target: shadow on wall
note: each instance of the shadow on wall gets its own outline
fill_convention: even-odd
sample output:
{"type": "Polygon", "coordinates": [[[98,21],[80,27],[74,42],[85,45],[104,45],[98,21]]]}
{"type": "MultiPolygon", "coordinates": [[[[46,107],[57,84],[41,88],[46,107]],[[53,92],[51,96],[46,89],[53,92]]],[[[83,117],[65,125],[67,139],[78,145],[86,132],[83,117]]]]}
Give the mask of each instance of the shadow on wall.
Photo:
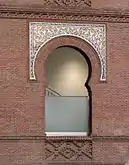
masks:
{"type": "Polygon", "coordinates": [[[88,77],[88,66],[87,62],[81,53],[73,48],[69,47],[62,47],[55,49],[48,57],[46,63],[46,77],[48,84],[48,88],[51,89],[52,89],[58,93],[62,96],[88,96],[88,92],[85,86],[85,83],[88,77]]]}

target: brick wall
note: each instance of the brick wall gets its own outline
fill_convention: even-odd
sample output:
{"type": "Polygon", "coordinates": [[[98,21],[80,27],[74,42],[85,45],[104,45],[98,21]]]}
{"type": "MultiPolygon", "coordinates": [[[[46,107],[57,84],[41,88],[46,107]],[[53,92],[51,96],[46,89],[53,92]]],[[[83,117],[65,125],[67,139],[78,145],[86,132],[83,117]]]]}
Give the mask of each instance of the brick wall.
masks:
{"type": "Polygon", "coordinates": [[[92,0],[92,7],[95,8],[99,9],[100,8],[111,8],[118,9],[119,8],[124,9],[128,9],[129,5],[129,1],[127,0],[107,0],[109,1],[105,0],[101,0],[95,1],[97,0],[92,0]]]}
{"type": "Polygon", "coordinates": [[[44,162],[44,151],[43,153],[44,146],[44,142],[41,140],[1,140],[0,143],[0,157],[1,165],[5,165],[9,164],[13,165],[18,164],[27,164],[25,165],[34,164],[40,164],[44,162]]]}
{"type": "Polygon", "coordinates": [[[29,76],[28,69],[28,29],[26,20],[5,19],[1,19],[0,22],[0,78],[1,76],[0,83],[0,135],[11,135],[9,136],[16,135],[24,135],[29,134],[34,135],[38,134],[38,135],[42,133],[43,119],[42,112],[42,91],[40,85],[38,84],[29,83],[28,74],[29,76]]]}
{"type": "Polygon", "coordinates": [[[128,109],[129,101],[128,103],[129,98],[128,87],[129,76],[128,67],[129,67],[128,62],[129,57],[128,55],[129,49],[128,45],[129,39],[128,30],[129,32],[129,24],[112,23],[108,23],[107,26],[107,82],[103,84],[97,84],[96,93],[96,99],[94,100],[95,108],[96,106],[96,111],[93,110],[94,117],[95,123],[94,121],[93,126],[95,134],[100,135],[108,136],[111,135],[125,135],[125,136],[129,135],[128,126],[129,126],[128,117],[128,109]]]}
{"type": "MultiPolygon", "coordinates": [[[[102,8],[115,8],[128,9],[129,5],[129,1],[127,0],[107,0],[109,1],[105,0],[91,0],[92,6],[92,8],[97,8],[95,9],[102,8]]],[[[21,0],[23,1],[19,0],[0,0],[0,4],[3,5],[8,5],[19,6],[34,7],[38,7],[42,8],[44,4],[45,3],[41,0],[21,0]]],[[[51,0],[50,2],[52,2],[51,0]]]]}
{"type": "MultiPolygon", "coordinates": [[[[1,19],[0,19],[0,155],[1,165],[16,164],[34,164],[42,163],[45,158],[46,151],[45,147],[47,146],[43,136],[44,136],[44,117],[43,113],[44,107],[44,83],[45,85],[44,71],[42,66],[43,62],[39,59],[40,68],[37,68],[37,73],[39,73],[37,82],[30,82],[29,79],[28,65],[29,61],[28,36],[28,19],[1,19]],[[18,140],[9,138],[9,136],[18,136],[18,140]],[[36,140],[36,135],[37,136],[42,136],[40,140],[36,140]],[[1,140],[5,138],[7,135],[9,140],[1,140]],[[31,135],[35,140],[29,139],[31,135]],[[24,140],[19,139],[23,137],[24,140]],[[28,140],[24,139],[28,138],[28,140]]],[[[128,117],[129,95],[128,89],[129,75],[129,67],[128,63],[129,59],[128,52],[129,54],[129,23],[107,23],[107,81],[103,83],[99,83],[99,63],[96,57],[94,57],[95,54],[91,51],[88,55],[93,65],[93,73],[89,84],[91,85],[93,97],[92,104],[92,134],[95,136],[129,136],[129,128],[128,130],[129,122],[128,117]]],[[[114,140],[116,139],[101,141],[103,140],[93,141],[91,137],[88,141],[92,141],[92,161],[104,163],[108,162],[113,163],[122,163],[128,161],[129,147],[128,140],[114,140]]],[[[67,140],[62,140],[58,146],[54,143],[57,154],[68,145],[67,140]]],[[[98,8],[98,6],[102,7],[106,6],[110,7],[111,3],[107,3],[106,1],[101,1],[100,4],[93,1],[93,7],[98,8]]],[[[71,142],[70,146],[74,145],[78,152],[80,146],[83,151],[82,143],[78,142],[75,146],[75,143],[71,142]]],[[[79,45],[85,50],[90,48],[83,43],[79,45]]],[[[79,159],[85,161],[85,159],[75,155],[74,160],[75,161],[79,159]]],[[[127,6],[128,1],[122,1],[121,7],[127,6]]],[[[115,2],[111,2],[114,7],[120,4],[115,5],[115,2]]],[[[86,152],[89,145],[89,142],[87,146],[84,150],[86,152]]],[[[65,41],[70,44],[70,39],[65,41]]],[[[53,155],[52,155],[50,160],[54,160],[53,155]]],[[[56,151],[54,150],[50,152],[52,154],[56,151]]],[[[43,52],[40,52],[39,58],[40,57],[43,52]]],[[[71,150],[69,154],[74,153],[71,150]]],[[[91,152],[89,148],[87,152],[91,152]]],[[[70,158],[66,158],[68,162],[70,158]]],[[[25,1],[20,2],[24,3],[25,1]]]]}

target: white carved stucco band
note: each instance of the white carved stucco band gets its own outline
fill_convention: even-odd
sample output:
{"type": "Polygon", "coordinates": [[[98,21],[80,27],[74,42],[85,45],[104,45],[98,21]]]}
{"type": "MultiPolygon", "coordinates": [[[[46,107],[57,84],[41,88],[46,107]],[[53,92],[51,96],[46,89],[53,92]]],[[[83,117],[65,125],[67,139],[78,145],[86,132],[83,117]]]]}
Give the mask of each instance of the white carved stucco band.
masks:
{"type": "Polygon", "coordinates": [[[87,42],[94,48],[97,53],[100,60],[101,66],[101,75],[100,79],[101,81],[105,81],[106,79],[106,28],[105,24],[87,24],[61,23],[41,22],[30,22],[29,27],[29,32],[30,42],[29,40],[30,48],[30,78],[31,80],[35,80],[36,79],[35,76],[34,68],[36,57],[42,47],[48,42],[53,39],[57,37],[66,36],[71,36],[80,38],[87,42]]]}

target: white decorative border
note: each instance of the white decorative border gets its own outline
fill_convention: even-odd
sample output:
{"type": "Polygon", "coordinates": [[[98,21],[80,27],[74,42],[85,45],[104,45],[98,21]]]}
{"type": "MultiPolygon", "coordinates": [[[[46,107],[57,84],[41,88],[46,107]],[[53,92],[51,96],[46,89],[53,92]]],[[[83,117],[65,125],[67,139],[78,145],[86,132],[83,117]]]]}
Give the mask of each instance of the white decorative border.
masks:
{"type": "Polygon", "coordinates": [[[29,33],[30,41],[29,39],[30,49],[30,73],[29,71],[31,80],[35,80],[36,79],[35,76],[34,68],[36,57],[42,47],[48,42],[53,39],[57,37],[66,36],[71,36],[80,38],[87,42],[94,48],[97,53],[100,60],[101,66],[101,75],[100,79],[101,81],[105,81],[106,79],[106,28],[105,24],[87,24],[61,23],[41,22],[30,22],[29,25],[29,33]]]}
{"type": "Polygon", "coordinates": [[[46,136],[87,136],[88,135],[87,132],[46,132],[46,136]]]}

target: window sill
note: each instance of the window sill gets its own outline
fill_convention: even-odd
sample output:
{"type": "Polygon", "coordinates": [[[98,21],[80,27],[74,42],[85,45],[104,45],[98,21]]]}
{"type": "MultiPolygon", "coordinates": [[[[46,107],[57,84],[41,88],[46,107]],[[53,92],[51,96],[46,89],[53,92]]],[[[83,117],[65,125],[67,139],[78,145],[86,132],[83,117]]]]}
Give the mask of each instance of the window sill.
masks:
{"type": "Polygon", "coordinates": [[[88,135],[87,132],[46,132],[46,136],[50,137],[53,136],[87,136],[88,135]]]}
{"type": "Polygon", "coordinates": [[[91,140],[91,137],[87,135],[89,134],[86,132],[79,132],[81,133],[75,132],[46,132],[46,139],[51,140],[91,140]]]}

